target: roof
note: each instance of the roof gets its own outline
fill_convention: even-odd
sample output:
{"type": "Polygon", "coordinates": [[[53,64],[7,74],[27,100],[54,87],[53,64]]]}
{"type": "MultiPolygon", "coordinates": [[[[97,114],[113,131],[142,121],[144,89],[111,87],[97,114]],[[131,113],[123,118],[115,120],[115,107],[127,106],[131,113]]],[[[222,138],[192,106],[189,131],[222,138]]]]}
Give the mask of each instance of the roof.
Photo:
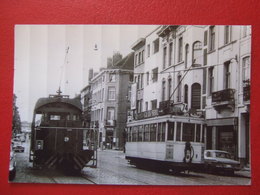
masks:
{"type": "Polygon", "coordinates": [[[140,38],[131,46],[132,50],[136,50],[145,45],[145,43],[146,39],[144,38],[140,38]]]}
{"type": "Polygon", "coordinates": [[[111,69],[118,69],[129,70],[133,70],[134,68],[134,52],[132,52],[130,53],[121,60],[111,67],[111,69]]]}
{"type": "Polygon", "coordinates": [[[57,96],[59,95],[51,97],[46,98],[42,98],[38,99],[38,101],[36,103],[35,107],[35,111],[37,111],[39,109],[43,106],[47,105],[48,104],[60,102],[67,104],[69,104],[75,107],[80,110],[82,110],[82,105],[79,99],[80,98],[72,98],[74,99],[69,98],[65,98],[62,96],[57,96]]]}

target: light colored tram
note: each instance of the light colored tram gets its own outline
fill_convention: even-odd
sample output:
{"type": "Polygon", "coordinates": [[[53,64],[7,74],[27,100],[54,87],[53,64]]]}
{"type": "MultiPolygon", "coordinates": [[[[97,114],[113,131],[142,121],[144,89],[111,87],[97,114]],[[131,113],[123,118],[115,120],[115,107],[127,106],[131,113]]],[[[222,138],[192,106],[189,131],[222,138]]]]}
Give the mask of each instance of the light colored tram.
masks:
{"type": "Polygon", "coordinates": [[[203,168],[204,162],[204,157],[203,155],[205,147],[204,141],[205,129],[205,121],[201,118],[181,116],[166,115],[164,116],[160,116],[153,118],[133,121],[128,123],[127,128],[126,154],[126,158],[130,163],[139,167],[152,167],[158,169],[167,170],[171,169],[176,172],[187,170],[191,170],[203,168]]]}

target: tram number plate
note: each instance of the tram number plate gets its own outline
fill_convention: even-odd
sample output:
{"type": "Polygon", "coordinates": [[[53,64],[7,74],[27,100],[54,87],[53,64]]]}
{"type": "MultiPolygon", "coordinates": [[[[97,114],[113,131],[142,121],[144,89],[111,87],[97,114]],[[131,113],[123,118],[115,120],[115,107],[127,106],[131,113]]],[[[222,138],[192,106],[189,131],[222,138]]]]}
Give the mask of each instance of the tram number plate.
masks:
{"type": "Polygon", "coordinates": [[[173,145],[166,145],[166,159],[173,159],[173,145]]]}

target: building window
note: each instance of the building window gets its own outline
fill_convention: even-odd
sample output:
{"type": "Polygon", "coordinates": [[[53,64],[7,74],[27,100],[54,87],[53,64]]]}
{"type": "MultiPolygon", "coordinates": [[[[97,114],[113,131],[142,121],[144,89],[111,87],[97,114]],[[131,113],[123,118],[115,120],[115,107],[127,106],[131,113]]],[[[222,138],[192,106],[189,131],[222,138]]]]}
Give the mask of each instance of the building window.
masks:
{"type": "Polygon", "coordinates": [[[224,89],[226,89],[230,88],[230,61],[228,61],[224,63],[224,89]]]}
{"type": "Polygon", "coordinates": [[[194,83],[191,87],[191,108],[196,109],[200,109],[201,107],[201,85],[198,83],[194,83]]]}
{"type": "Polygon", "coordinates": [[[248,82],[250,79],[250,58],[248,55],[246,58],[245,56],[242,60],[242,78],[243,82],[248,82]]]}
{"type": "Polygon", "coordinates": [[[147,57],[150,57],[150,44],[148,44],[147,47],[147,57]]]}
{"type": "Polygon", "coordinates": [[[178,89],[177,90],[177,102],[181,102],[181,75],[178,75],[177,80],[178,89]]]}
{"type": "Polygon", "coordinates": [[[208,72],[209,86],[209,95],[211,95],[214,89],[213,86],[214,88],[214,76],[213,72],[214,68],[212,67],[210,68],[209,68],[208,72]]]}
{"type": "Polygon", "coordinates": [[[158,68],[156,68],[152,70],[152,78],[153,82],[157,82],[158,78],[158,68]]]}
{"type": "Polygon", "coordinates": [[[115,100],[116,95],[116,91],[115,87],[108,87],[108,100],[115,100]]]}
{"type": "Polygon", "coordinates": [[[159,38],[158,38],[153,42],[153,46],[154,54],[158,52],[159,50],[159,38]]]}
{"type": "Polygon", "coordinates": [[[141,63],[144,63],[144,50],[142,50],[141,55],[142,56],[141,59],[141,63]]]}
{"type": "Polygon", "coordinates": [[[166,94],[165,96],[166,90],[166,83],[164,79],[162,82],[162,101],[165,101],[166,94]]]}
{"type": "Polygon", "coordinates": [[[107,120],[114,120],[115,114],[115,108],[113,107],[108,107],[107,110],[107,120]]]}
{"type": "Polygon", "coordinates": [[[145,110],[148,111],[148,102],[145,102],[145,110]]]}
{"type": "Polygon", "coordinates": [[[183,50],[182,52],[183,48],[183,38],[181,38],[183,37],[179,38],[178,45],[178,62],[181,62],[182,60],[182,56],[183,58],[182,54],[183,56],[183,50]]]}
{"type": "Polygon", "coordinates": [[[139,65],[138,64],[138,54],[136,54],[135,57],[135,66],[139,65]]]}
{"type": "Polygon", "coordinates": [[[231,26],[226,25],[225,27],[224,25],[224,44],[228,44],[231,40],[231,26]]]}
{"type": "Polygon", "coordinates": [[[166,63],[167,51],[167,47],[164,47],[163,52],[163,69],[167,68],[166,67],[166,63]]]}
{"type": "Polygon", "coordinates": [[[116,74],[112,73],[110,73],[109,76],[109,82],[115,82],[116,80],[116,74]]]}
{"type": "Polygon", "coordinates": [[[205,31],[204,34],[204,46],[208,45],[207,44],[208,32],[209,31],[205,31]]]}
{"type": "Polygon", "coordinates": [[[202,58],[202,45],[200,41],[198,41],[193,44],[192,59],[192,64],[202,64],[201,60],[202,58]]]}
{"type": "Polygon", "coordinates": [[[149,85],[149,72],[147,72],[146,75],[146,84],[149,85]]]}
{"type": "Polygon", "coordinates": [[[207,49],[206,47],[203,51],[203,65],[207,65],[207,49]]]}
{"type": "Polygon", "coordinates": [[[188,104],[188,85],[185,85],[184,88],[184,103],[188,104]]]}
{"type": "Polygon", "coordinates": [[[172,79],[170,78],[168,78],[168,99],[169,101],[171,97],[172,85],[172,79]]]}
{"type": "Polygon", "coordinates": [[[172,64],[172,55],[173,47],[173,43],[170,43],[169,46],[169,66],[173,65],[172,64]]]}
{"type": "Polygon", "coordinates": [[[139,74],[141,75],[138,75],[137,84],[137,89],[142,89],[143,87],[143,74],[139,74]]]}
{"type": "Polygon", "coordinates": [[[190,45],[186,44],[185,49],[185,68],[187,68],[188,62],[189,46],[190,45]]]}
{"type": "Polygon", "coordinates": [[[139,52],[138,55],[138,64],[142,63],[141,62],[141,52],[139,52]]]}
{"type": "Polygon", "coordinates": [[[209,50],[212,51],[215,49],[215,26],[211,26],[209,30],[209,37],[210,35],[209,40],[209,45],[210,43],[209,47],[209,50]]]}
{"type": "Polygon", "coordinates": [[[143,100],[138,100],[137,103],[137,112],[139,113],[143,111],[143,100]]]}
{"type": "Polygon", "coordinates": [[[156,100],[152,100],[151,102],[152,108],[152,110],[157,109],[157,98],[156,100]]]}

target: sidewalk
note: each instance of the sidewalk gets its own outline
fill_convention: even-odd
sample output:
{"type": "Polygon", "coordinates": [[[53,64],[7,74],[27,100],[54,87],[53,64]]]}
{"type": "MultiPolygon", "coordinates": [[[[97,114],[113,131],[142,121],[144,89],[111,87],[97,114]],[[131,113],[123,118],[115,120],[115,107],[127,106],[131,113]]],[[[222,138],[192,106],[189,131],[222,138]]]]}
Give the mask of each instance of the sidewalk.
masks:
{"type": "Polygon", "coordinates": [[[242,175],[240,176],[251,178],[251,169],[247,168],[244,168],[239,171],[235,171],[236,176],[237,175],[242,175]]]}

